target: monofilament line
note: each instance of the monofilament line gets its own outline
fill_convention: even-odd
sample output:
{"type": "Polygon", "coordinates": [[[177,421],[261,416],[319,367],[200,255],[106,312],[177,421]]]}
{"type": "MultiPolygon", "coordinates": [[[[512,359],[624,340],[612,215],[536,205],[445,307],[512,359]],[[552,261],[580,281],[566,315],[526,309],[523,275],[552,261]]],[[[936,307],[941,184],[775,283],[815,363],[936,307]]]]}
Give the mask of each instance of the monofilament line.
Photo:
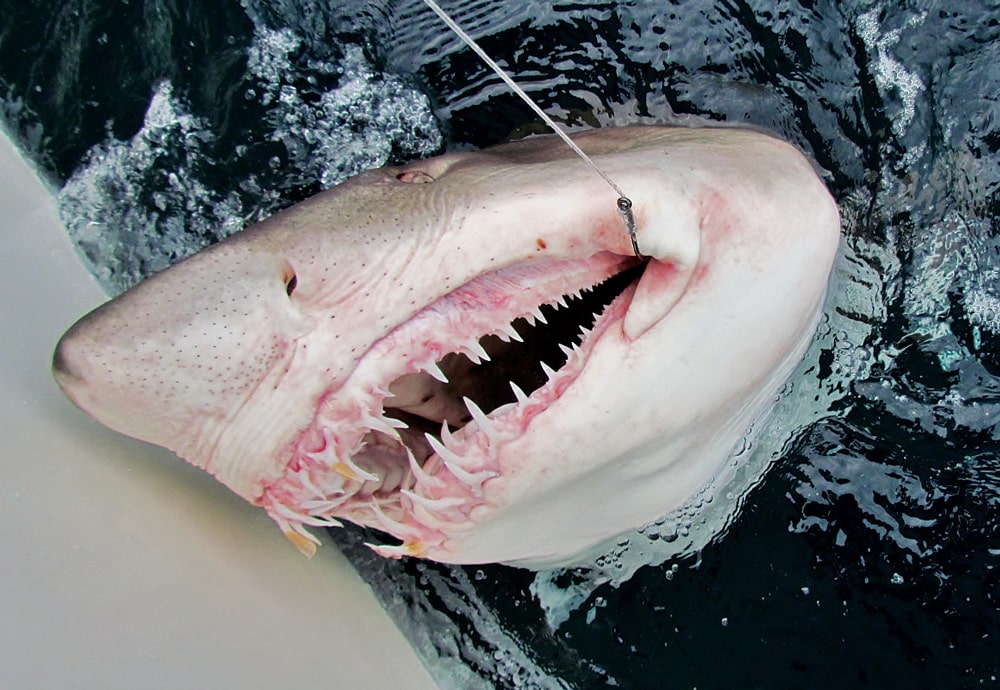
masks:
{"type": "Polygon", "coordinates": [[[618,209],[631,240],[636,256],[642,258],[638,248],[635,223],[631,201],[617,184],[588,156],[557,125],[491,57],[433,0],[424,0],[425,4],[471,49],[541,118],[550,129],[556,134],[583,160],[618,194],[618,209]]]}

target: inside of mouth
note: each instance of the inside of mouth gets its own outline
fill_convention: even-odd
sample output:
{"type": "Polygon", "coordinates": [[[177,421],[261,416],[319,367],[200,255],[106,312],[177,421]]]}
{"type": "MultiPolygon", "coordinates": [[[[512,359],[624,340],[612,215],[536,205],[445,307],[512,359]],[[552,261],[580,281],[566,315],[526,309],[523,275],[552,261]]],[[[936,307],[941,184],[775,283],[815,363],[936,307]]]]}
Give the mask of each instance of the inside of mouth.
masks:
{"type": "Polygon", "coordinates": [[[471,399],[487,414],[508,403],[517,402],[512,383],[529,396],[549,380],[542,363],[556,372],[567,363],[567,354],[562,347],[573,348],[580,344],[585,331],[592,328],[596,319],[614,299],[641,276],[644,264],[638,263],[575,296],[564,296],[565,307],[554,303],[539,306],[544,319],[518,318],[511,325],[523,341],[511,340],[506,342],[496,335],[486,335],[478,340],[490,359],[476,363],[463,353],[450,353],[438,361],[438,367],[448,380],[446,384],[424,372],[409,374],[393,382],[388,388],[395,396],[384,400],[384,416],[403,421],[414,434],[405,433],[400,436],[421,463],[427,456],[426,443],[411,443],[407,440],[428,433],[439,437],[444,422],[453,432],[465,426],[471,418],[462,398],[471,399]],[[392,405],[397,399],[406,404],[401,407],[392,405]]]}

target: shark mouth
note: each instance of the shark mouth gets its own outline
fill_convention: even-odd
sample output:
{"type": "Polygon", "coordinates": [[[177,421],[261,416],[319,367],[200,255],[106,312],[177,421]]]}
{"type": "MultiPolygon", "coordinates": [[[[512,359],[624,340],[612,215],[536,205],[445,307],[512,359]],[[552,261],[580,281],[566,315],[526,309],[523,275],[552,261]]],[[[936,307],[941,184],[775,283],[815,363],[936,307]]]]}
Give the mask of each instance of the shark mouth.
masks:
{"type": "Polygon", "coordinates": [[[400,543],[371,547],[386,557],[421,556],[443,549],[449,538],[475,527],[474,509],[489,505],[489,483],[503,477],[503,446],[526,433],[534,417],[559,398],[581,373],[594,346],[606,329],[623,318],[645,265],[631,257],[602,252],[584,260],[560,259],[529,261],[481,275],[425,307],[374,344],[343,384],[325,394],[310,426],[298,437],[282,477],[266,486],[260,503],[299,549],[311,556],[319,542],[308,530],[307,526],[340,526],[339,518],[375,528],[395,538],[400,543]]]}

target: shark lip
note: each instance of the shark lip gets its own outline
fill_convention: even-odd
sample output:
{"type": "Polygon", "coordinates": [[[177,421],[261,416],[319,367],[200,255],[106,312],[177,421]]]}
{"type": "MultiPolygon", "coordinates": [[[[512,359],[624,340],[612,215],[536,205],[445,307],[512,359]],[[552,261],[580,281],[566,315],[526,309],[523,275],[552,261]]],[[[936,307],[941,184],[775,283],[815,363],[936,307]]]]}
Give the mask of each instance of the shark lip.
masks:
{"type": "Polygon", "coordinates": [[[474,528],[473,510],[489,504],[489,483],[503,476],[503,446],[528,432],[532,419],[566,391],[582,371],[594,346],[606,331],[624,318],[644,266],[634,258],[602,251],[589,258],[527,261],[483,274],[428,305],[374,343],[347,380],[325,394],[310,425],[297,437],[282,477],[265,486],[261,503],[294,544],[310,555],[318,542],[307,526],[340,526],[339,517],[383,531],[400,540],[400,545],[372,547],[385,556],[419,555],[442,548],[452,535],[474,528]],[[538,332],[546,323],[578,331],[553,339],[549,330],[538,332]],[[544,353],[531,346],[544,345],[544,353]]]}

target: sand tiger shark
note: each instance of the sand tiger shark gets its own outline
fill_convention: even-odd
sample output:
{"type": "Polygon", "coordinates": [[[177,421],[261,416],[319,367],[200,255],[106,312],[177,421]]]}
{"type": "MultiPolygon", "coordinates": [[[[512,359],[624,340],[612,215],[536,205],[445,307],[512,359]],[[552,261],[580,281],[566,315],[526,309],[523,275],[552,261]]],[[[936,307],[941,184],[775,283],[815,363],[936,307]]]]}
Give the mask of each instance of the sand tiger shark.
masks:
{"type": "Polygon", "coordinates": [[[542,137],[365,172],[176,264],[91,312],[64,334],[54,354],[54,378],[76,405],[112,429],[173,450],[264,510],[307,555],[316,549],[315,528],[353,521],[387,535],[375,549],[387,557],[414,556],[455,563],[504,562],[536,568],[571,563],[592,546],[679,508],[720,474],[749,425],[767,411],[813,337],[840,237],[838,208],[808,161],[791,145],[766,134],[739,128],[642,126],[593,130],[574,139],[631,197],[643,260],[636,257],[610,189],[557,138],[542,137]]]}

